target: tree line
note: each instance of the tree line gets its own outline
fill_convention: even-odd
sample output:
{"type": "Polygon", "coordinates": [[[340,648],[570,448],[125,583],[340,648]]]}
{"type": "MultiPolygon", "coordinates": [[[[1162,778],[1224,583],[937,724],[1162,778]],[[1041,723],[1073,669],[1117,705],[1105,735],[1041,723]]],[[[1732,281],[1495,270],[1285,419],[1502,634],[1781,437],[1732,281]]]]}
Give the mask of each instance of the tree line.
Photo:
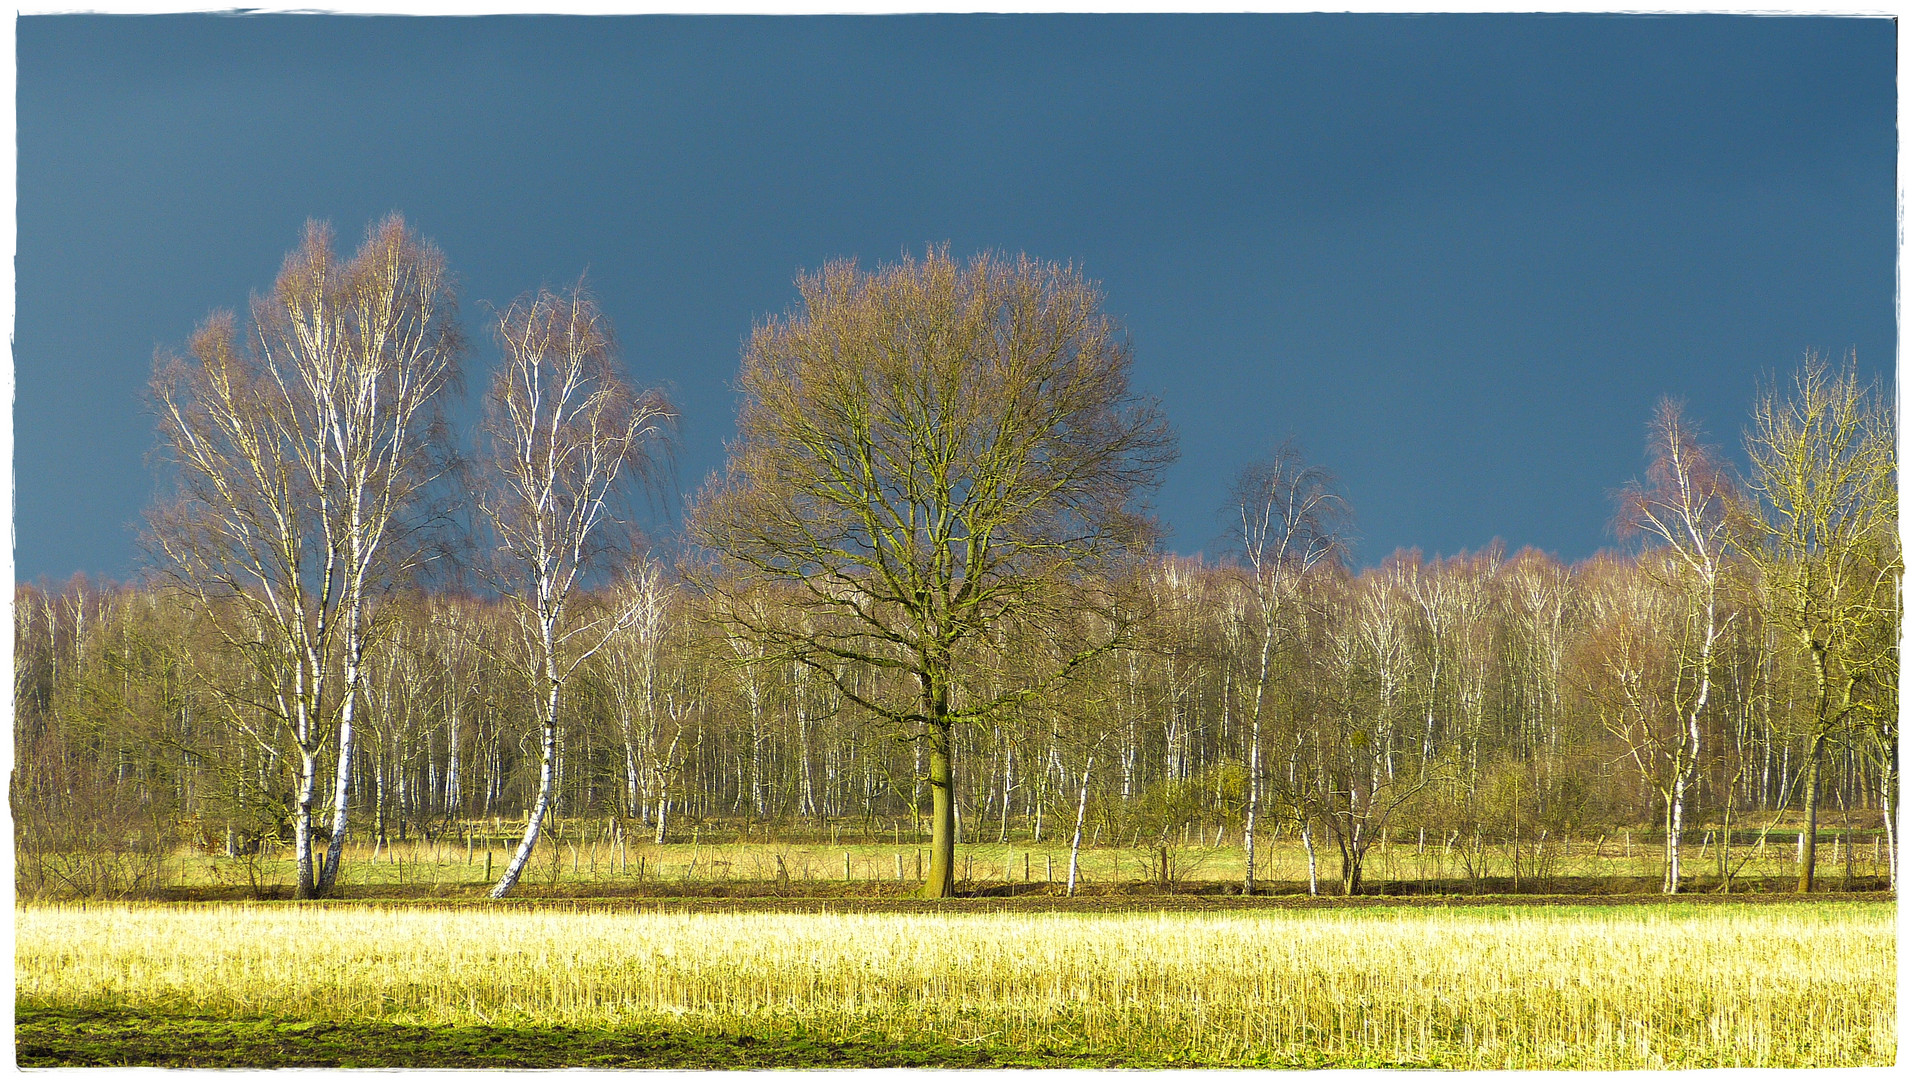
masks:
{"type": "MultiPolygon", "coordinates": [[[[1271,837],[1298,838],[1316,875],[1354,893],[1375,844],[1409,836],[1454,850],[1469,875],[1543,876],[1563,839],[1618,824],[1649,824],[1664,838],[1666,890],[1690,880],[1682,840],[1693,830],[1765,829],[1802,814],[1797,884],[1812,888],[1821,808],[1876,814],[1896,868],[1898,581],[1895,418],[1878,388],[1815,356],[1759,394],[1742,473],[1669,401],[1649,421],[1645,472],[1615,502],[1620,548],[1571,565],[1531,549],[1428,558],[1407,550],[1360,570],[1347,557],[1349,506],[1332,478],[1289,443],[1242,469],[1229,503],[1229,553],[1216,563],[1161,554],[1142,501],[1175,451],[1160,405],[1128,387],[1129,346],[1080,271],[1023,257],[951,258],[943,248],[870,272],[839,262],[798,279],[799,305],[758,325],[744,351],[738,431],[728,466],[694,497],[681,554],[668,558],[631,526],[630,502],[668,450],[672,405],[627,380],[603,313],[585,289],[531,292],[490,319],[499,354],[478,433],[461,440],[442,413],[467,354],[441,252],[390,218],[347,260],[315,225],[245,320],[219,313],[155,368],[153,399],[175,488],[148,516],[148,574],[134,585],[16,586],[16,846],[22,891],[136,888],[177,843],[237,858],[291,847],[302,897],[334,891],[346,839],[510,830],[519,839],[494,896],[510,891],[547,829],[595,819],[667,844],[690,827],[855,829],[928,842],[927,895],[950,895],[958,840],[1240,844],[1250,892],[1271,837]]],[[[1744,869],[1724,844],[1711,847],[1721,882],[1744,869]]]]}

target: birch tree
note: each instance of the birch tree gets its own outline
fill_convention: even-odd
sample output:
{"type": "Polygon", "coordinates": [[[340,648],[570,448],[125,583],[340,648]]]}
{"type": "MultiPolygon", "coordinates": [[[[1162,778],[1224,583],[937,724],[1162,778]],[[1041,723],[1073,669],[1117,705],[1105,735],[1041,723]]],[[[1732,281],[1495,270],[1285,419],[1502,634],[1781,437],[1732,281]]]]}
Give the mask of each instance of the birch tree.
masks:
{"type": "Polygon", "coordinates": [[[466,805],[466,703],[478,692],[481,673],[476,654],[478,626],[483,611],[463,598],[435,597],[428,602],[430,649],[442,672],[447,740],[446,766],[437,808],[448,819],[455,819],[464,813],[466,805]]]}
{"type": "Polygon", "coordinates": [[[1643,569],[1661,568],[1671,572],[1661,586],[1683,603],[1680,617],[1660,632],[1671,637],[1677,669],[1673,674],[1672,706],[1678,710],[1673,738],[1667,743],[1673,771],[1667,783],[1667,893],[1678,893],[1682,879],[1681,844],[1688,804],[1702,757],[1702,720],[1712,694],[1718,642],[1731,617],[1721,611],[1721,575],[1737,496],[1736,485],[1717,453],[1702,445],[1677,402],[1663,398],[1649,427],[1648,450],[1651,463],[1645,478],[1624,488],[1616,529],[1623,535],[1644,535],[1658,542],[1670,558],[1643,563],[1643,569]]]}
{"type": "Polygon", "coordinates": [[[514,888],[536,845],[553,798],[558,761],[560,713],[566,681],[613,636],[629,627],[646,608],[643,589],[592,596],[584,591],[605,568],[616,563],[634,534],[618,516],[620,496],[630,484],[653,474],[673,410],[659,391],[635,391],[619,372],[610,326],[592,297],[580,287],[562,295],[545,289],[519,299],[500,315],[494,328],[504,356],[489,393],[483,461],[488,480],[478,505],[495,541],[504,593],[516,617],[520,664],[538,704],[541,754],[539,788],[519,844],[491,896],[500,899],[514,888]]]}
{"type": "Polygon", "coordinates": [[[638,561],[617,587],[614,605],[629,613],[627,623],[607,642],[603,652],[604,680],[607,684],[622,746],[625,784],[625,816],[649,820],[650,797],[658,767],[661,698],[664,692],[661,674],[667,621],[676,593],[676,586],[666,581],[661,563],[648,557],[638,561]]]}
{"type": "Polygon", "coordinates": [[[1333,478],[1324,470],[1307,464],[1293,441],[1280,445],[1267,459],[1247,465],[1237,477],[1232,507],[1240,519],[1239,548],[1250,572],[1251,604],[1257,638],[1248,733],[1246,804],[1242,840],[1245,859],[1243,895],[1253,894],[1256,869],[1256,833],[1263,780],[1261,759],[1263,722],[1272,661],[1292,610],[1292,596],[1303,575],[1326,560],[1338,560],[1343,549],[1341,530],[1348,518],[1346,503],[1334,488],[1333,478]]]}
{"type": "Polygon", "coordinates": [[[271,291],[251,304],[251,324],[243,330],[231,313],[216,313],[194,334],[184,356],[160,355],[152,384],[163,446],[176,470],[178,494],[151,514],[149,534],[162,573],[197,599],[230,649],[248,657],[266,693],[222,687],[233,716],[248,724],[261,714],[296,746],[295,842],[299,897],[324,895],[336,879],[349,820],[355,715],[377,604],[429,558],[431,527],[443,521],[426,495],[442,473],[442,430],[437,411],[440,391],[456,380],[461,344],[443,255],[393,215],[374,225],[350,262],[337,258],[329,226],[309,222],[302,245],[288,256],[271,291]],[[328,855],[315,874],[312,840],[320,754],[334,737],[336,749],[328,855]]]}
{"type": "MultiPolygon", "coordinates": [[[[1650,570],[1604,554],[1582,565],[1577,573],[1587,620],[1584,634],[1574,651],[1575,683],[1585,699],[1657,801],[1668,839],[1663,887],[1670,892],[1676,888],[1678,851],[1673,842],[1684,792],[1692,784],[1695,740],[1687,729],[1684,704],[1692,699],[1681,692],[1691,651],[1674,637],[1689,635],[1692,613],[1685,596],[1667,585],[1676,568],[1650,570]]],[[[1671,563],[1678,557],[1657,549],[1640,556],[1641,561],[1671,563]]]]}
{"type": "Polygon", "coordinates": [[[1315,716],[1319,776],[1313,788],[1323,821],[1339,852],[1343,895],[1353,895],[1360,889],[1366,858],[1377,840],[1386,835],[1395,816],[1427,787],[1434,774],[1416,757],[1397,761],[1405,733],[1403,701],[1411,675],[1405,625],[1409,604],[1387,572],[1371,571],[1352,581],[1324,581],[1328,615],[1322,628],[1330,687],[1315,716]]]}

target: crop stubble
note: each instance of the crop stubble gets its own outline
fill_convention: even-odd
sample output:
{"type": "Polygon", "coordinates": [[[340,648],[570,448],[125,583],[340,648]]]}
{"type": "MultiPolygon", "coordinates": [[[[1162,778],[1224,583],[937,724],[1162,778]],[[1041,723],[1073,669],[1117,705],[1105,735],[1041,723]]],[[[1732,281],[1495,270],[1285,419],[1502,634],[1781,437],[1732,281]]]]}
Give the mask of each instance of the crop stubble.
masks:
{"type": "Polygon", "coordinates": [[[931,1040],[1204,1064],[1353,1063],[1475,1067],[1852,1066],[1889,1064],[1896,1056],[1893,906],[1866,904],[1612,908],[1556,907],[1069,914],[691,913],[302,905],[28,906],[17,909],[16,994],[20,1008],[113,1009],[163,1015],[603,1029],[660,1022],[715,1038],[794,1029],[831,1039],[931,1040]]]}

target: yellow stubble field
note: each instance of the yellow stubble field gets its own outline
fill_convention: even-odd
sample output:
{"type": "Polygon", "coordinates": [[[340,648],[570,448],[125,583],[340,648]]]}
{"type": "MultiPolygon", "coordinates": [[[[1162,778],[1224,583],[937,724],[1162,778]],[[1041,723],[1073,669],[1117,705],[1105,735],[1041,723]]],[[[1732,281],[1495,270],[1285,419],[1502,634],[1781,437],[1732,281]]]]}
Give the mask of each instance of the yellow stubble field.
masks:
{"type": "Polygon", "coordinates": [[[113,1008],[198,1016],[598,1027],[663,1021],[719,1034],[797,1028],[831,1038],[986,1040],[1023,1047],[1076,1048],[1197,1064],[1397,1064],[1471,1068],[1591,1068],[1886,1065],[1896,1059],[1894,905],[1850,903],[1406,908],[1214,912],[895,914],[564,911],[531,907],[288,904],[23,906],[16,909],[16,1002],[23,1008],[113,1008]]]}

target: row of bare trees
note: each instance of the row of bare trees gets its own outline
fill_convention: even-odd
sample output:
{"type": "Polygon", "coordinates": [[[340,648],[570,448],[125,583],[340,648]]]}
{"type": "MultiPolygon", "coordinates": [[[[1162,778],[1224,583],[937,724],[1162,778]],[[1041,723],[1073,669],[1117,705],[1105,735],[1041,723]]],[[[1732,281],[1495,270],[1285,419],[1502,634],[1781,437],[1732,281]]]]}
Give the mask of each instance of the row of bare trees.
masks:
{"type": "MultiPolygon", "coordinates": [[[[669,566],[645,554],[621,501],[655,467],[672,411],[619,376],[611,332],[587,294],[535,292],[491,321],[500,356],[479,438],[461,456],[439,413],[463,355],[441,255],[392,218],[348,261],[316,227],[245,323],[220,315],[155,371],[155,399],[180,488],[152,517],[155,576],[142,585],[16,590],[16,816],[24,885],[85,891],[131,887],[182,840],[237,858],[291,844],[302,897],[332,889],[348,835],[514,829],[519,839],[495,895],[512,889],[545,829],[596,818],[669,842],[678,827],[909,830],[929,841],[928,895],[951,893],[958,837],[1136,843],[1239,842],[1254,890],[1270,832],[1294,837],[1354,892],[1377,844],[1408,835],[1457,851],[1469,873],[1541,874],[1550,842],[1623,823],[1657,822],[1666,842],[1666,889],[1683,886],[1682,835],[1805,814],[1798,884],[1811,888],[1821,803],[1877,812],[1894,845],[1899,577],[1894,426],[1888,404],[1854,372],[1810,358],[1792,382],[1766,389],[1748,435],[1744,480],[1670,403],[1652,419],[1644,478],[1624,490],[1616,523],[1631,547],[1570,566],[1531,550],[1430,559],[1405,551],[1357,573],[1346,558],[1347,507],[1330,477],[1289,445],[1241,472],[1230,509],[1233,553],[1218,565],[1155,555],[1141,499],[1174,454],[1159,406],[1128,389],[1129,347],[1074,268],[991,255],[960,263],[940,249],[869,274],[839,263],[799,280],[800,306],[759,326],[745,351],[738,442],[690,513],[690,555],[669,566]]],[[[1718,844],[1722,882],[1743,868],[1718,844]]]]}
{"type": "MultiPolygon", "coordinates": [[[[1693,721],[1690,646],[1667,632],[1681,624],[1667,558],[1604,556],[1570,568],[1529,550],[1510,557],[1491,551],[1430,562],[1408,552],[1360,574],[1320,567],[1285,587],[1282,630],[1264,658],[1255,588],[1245,568],[1164,560],[1134,586],[1154,615],[1133,648],[1096,659],[1079,678],[1014,714],[952,728],[954,815],[966,840],[1068,840],[1077,823],[1099,841],[1173,845],[1195,836],[1245,843],[1252,827],[1298,839],[1337,865],[1340,888],[1358,890],[1367,857],[1381,839],[1421,836],[1457,851],[1470,873],[1538,874],[1548,841],[1657,822],[1667,837],[1669,888],[1677,885],[1673,828],[1762,828],[1820,798],[1889,823],[1897,782],[1889,710],[1850,715],[1822,740],[1812,662],[1759,608],[1743,563],[1729,562],[1708,704],[1693,721]]],[[[368,840],[497,827],[546,803],[547,820],[613,818],[661,843],[690,821],[732,832],[757,826],[919,835],[931,806],[925,750],[797,663],[749,653],[703,596],[652,565],[616,608],[642,611],[580,667],[548,739],[534,677],[490,658],[522,648],[523,624],[501,602],[409,595],[368,655],[361,735],[351,774],[368,840]]],[[[73,583],[57,594],[25,589],[18,595],[21,723],[15,805],[24,839],[72,856],[145,837],[235,855],[292,839],[298,776],[269,746],[223,722],[203,680],[181,674],[223,652],[208,623],[167,593],[73,583]]],[[[1015,681],[1018,665],[1045,666],[1043,640],[1005,640],[1000,681],[1015,681]]],[[[866,696],[895,675],[846,663],[843,680],[866,696]]]]}

